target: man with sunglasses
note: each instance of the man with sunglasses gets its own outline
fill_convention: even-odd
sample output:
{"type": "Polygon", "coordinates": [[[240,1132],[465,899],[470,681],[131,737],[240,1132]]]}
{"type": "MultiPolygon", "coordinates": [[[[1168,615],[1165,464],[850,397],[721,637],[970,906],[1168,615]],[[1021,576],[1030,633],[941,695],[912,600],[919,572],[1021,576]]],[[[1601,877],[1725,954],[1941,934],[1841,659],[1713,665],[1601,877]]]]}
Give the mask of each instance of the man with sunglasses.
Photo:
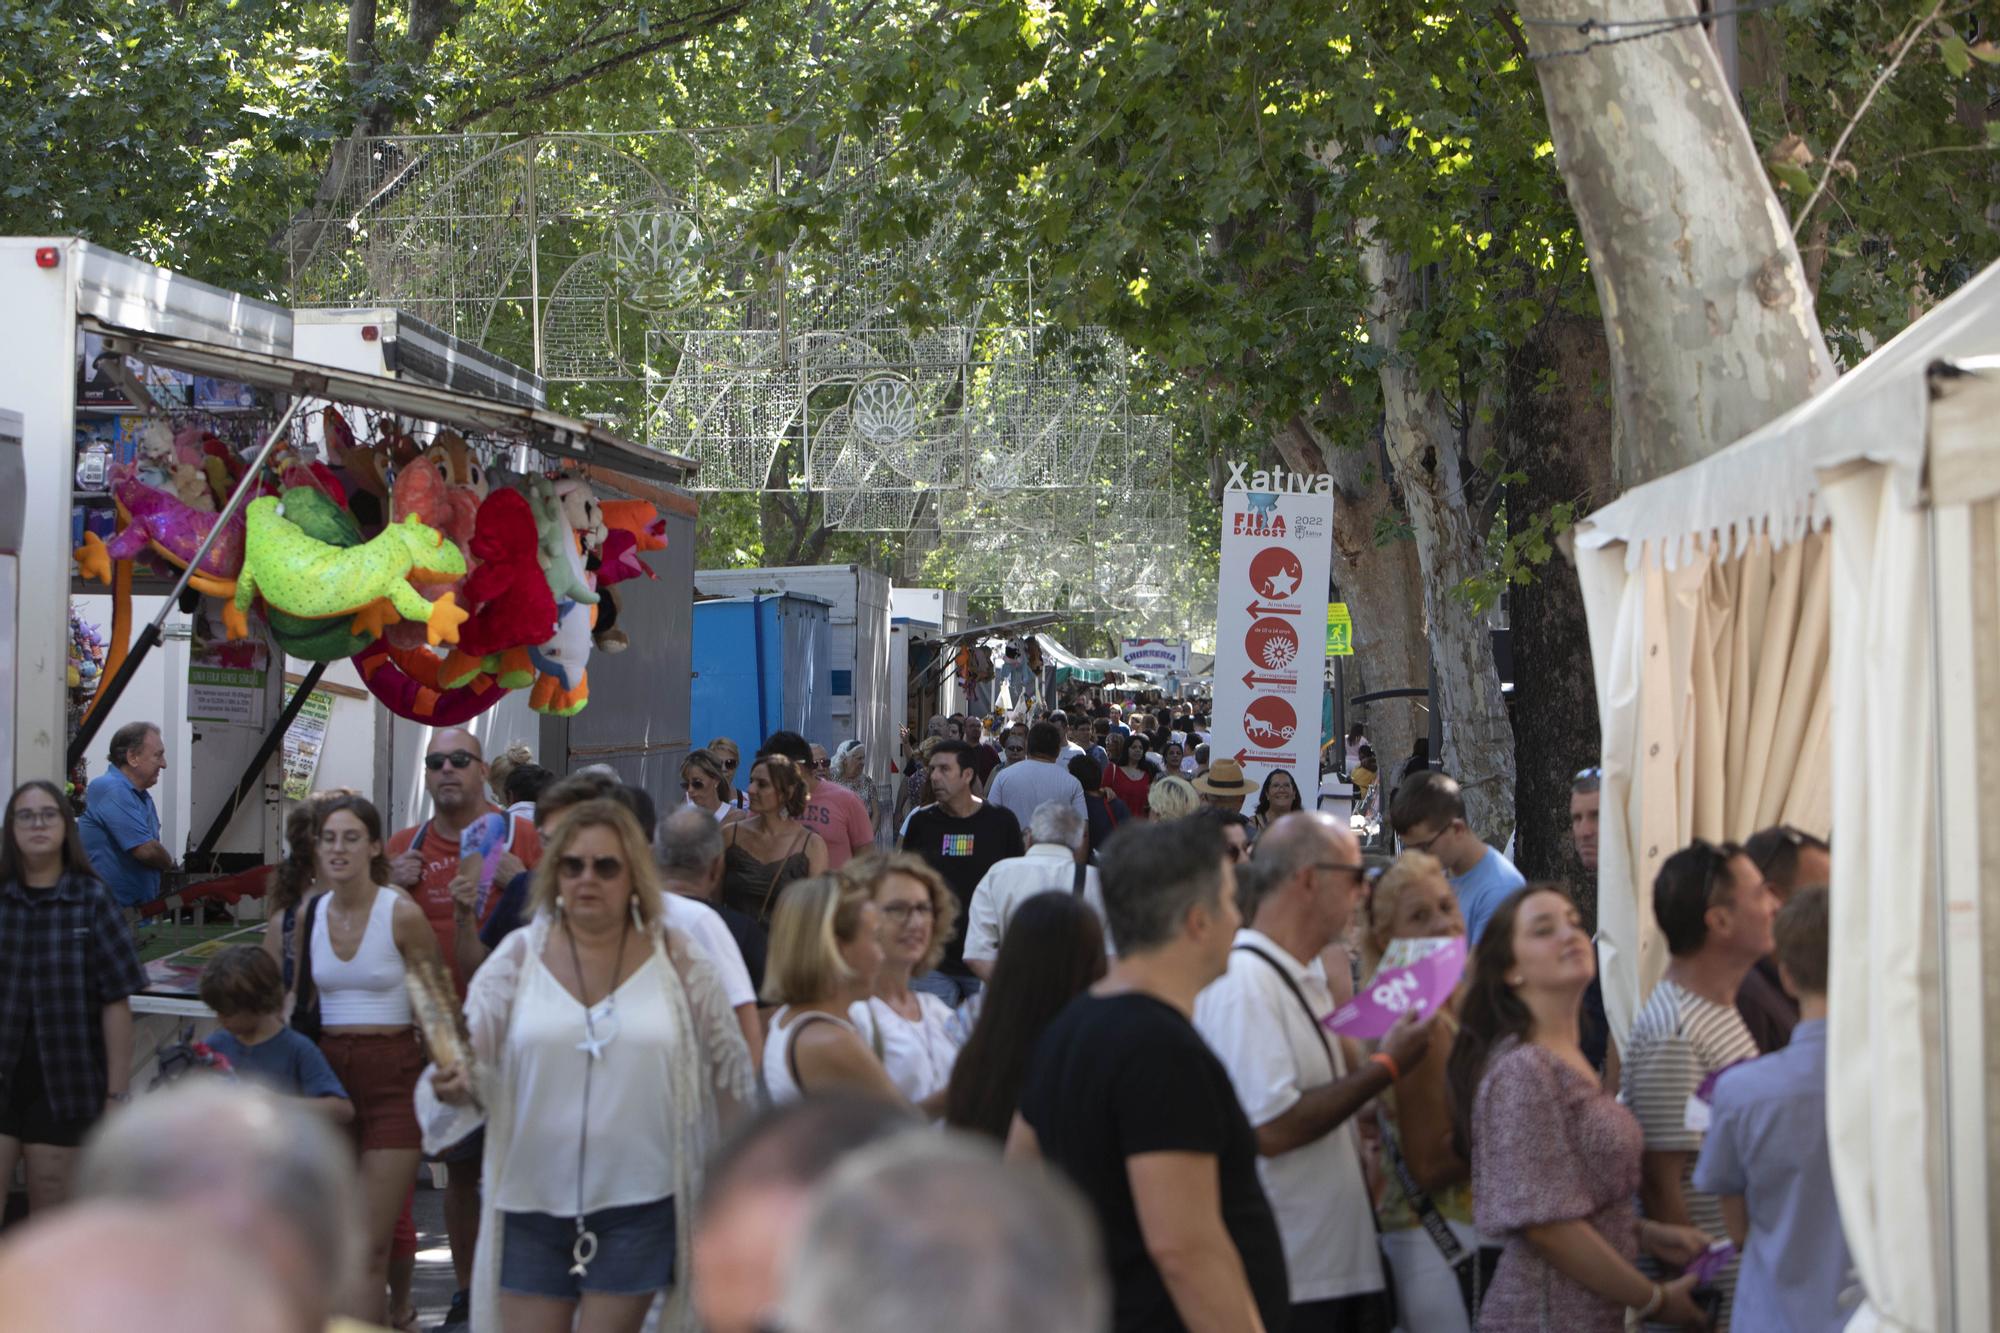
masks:
{"type": "Polygon", "coordinates": [[[1277,1219],[1290,1275],[1291,1328],[1302,1333],[1360,1333],[1389,1326],[1384,1279],[1354,1121],[1354,1115],[1424,1057],[1432,1026],[1406,1015],[1385,1035],[1380,1053],[1364,1061],[1319,1026],[1336,1008],[1321,959],[1322,951],[1345,934],[1365,889],[1365,872],[1356,838],[1339,820],[1320,812],[1297,812],[1277,820],[1256,846],[1255,900],[1240,902],[1249,924],[1236,932],[1226,972],[1200,993],[1195,1006],[1195,1026],[1220,1059],[1255,1134],[1259,1174],[1277,1219]]]}
{"type": "MultiPolygon", "coordinates": [[[[1666,858],[1654,882],[1653,911],[1671,956],[1665,974],[1639,1010],[1623,1051],[1623,1098],[1645,1132],[1640,1194],[1643,1216],[1655,1222],[1696,1227],[1717,1239],[1726,1235],[1719,1197],[1693,1188],[1693,1171],[1705,1138],[1706,1101],[1697,1096],[1710,1076],[1759,1052],[1734,1003],[1743,981],[1756,960],[1772,952],[1777,901],[1758,866],[1741,846],[1698,841],[1666,858]]],[[[1723,1302],[1717,1333],[1727,1329],[1736,1273],[1733,1263],[1715,1282],[1723,1302]]]]}
{"type": "MultiPolygon", "coordinates": [[[[1785,824],[1755,832],[1744,845],[1744,851],[1757,864],[1781,908],[1798,888],[1830,884],[1830,849],[1825,841],[1785,824]]],[[[1735,1004],[1762,1053],[1767,1054],[1787,1046],[1800,1015],[1799,1006],[1780,979],[1775,953],[1759,958],[1745,976],[1735,1004]]]]}
{"type": "Polygon", "coordinates": [[[1475,946],[1489,918],[1504,900],[1527,882],[1517,868],[1501,853],[1485,843],[1470,829],[1459,784],[1443,773],[1425,769],[1405,778],[1392,799],[1391,821],[1402,849],[1426,852],[1436,857],[1444,866],[1466,922],[1468,948],[1475,946]]]}
{"type": "MultiPolygon", "coordinates": [[[[448,727],[434,732],[424,755],[424,782],[434,813],[417,826],[397,831],[388,842],[392,883],[409,891],[430,922],[462,998],[471,973],[486,956],[478,931],[500,903],[505,885],[540,861],[542,847],[532,821],[510,815],[509,837],[481,912],[475,885],[460,878],[460,843],[463,832],[487,813],[503,813],[487,799],[487,770],[480,740],[469,729],[448,727]]],[[[451,1329],[469,1321],[469,1293],[479,1214],[480,1144],[469,1141],[446,1154],[447,1180],[444,1214],[452,1251],[457,1287],[449,1314],[440,1328],[451,1329]]]]}

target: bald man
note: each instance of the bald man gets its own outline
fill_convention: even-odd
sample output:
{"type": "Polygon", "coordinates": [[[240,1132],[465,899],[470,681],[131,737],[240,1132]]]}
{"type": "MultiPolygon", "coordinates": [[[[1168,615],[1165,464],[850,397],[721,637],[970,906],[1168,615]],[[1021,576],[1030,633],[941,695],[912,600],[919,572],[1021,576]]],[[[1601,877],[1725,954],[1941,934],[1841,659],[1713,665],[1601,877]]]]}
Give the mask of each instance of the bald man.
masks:
{"type": "MultiPolygon", "coordinates": [[[[462,998],[470,975],[486,955],[478,931],[501,899],[501,889],[515,876],[539,863],[542,847],[531,820],[508,815],[487,798],[487,771],[480,740],[467,728],[448,728],[435,731],[424,755],[424,785],[433,805],[433,815],[414,828],[398,831],[389,841],[392,881],[412,894],[435,931],[462,998]],[[460,841],[465,830],[489,812],[510,820],[506,851],[482,903],[476,882],[460,875],[460,841]]],[[[447,1328],[468,1306],[479,1213],[478,1185],[484,1133],[480,1131],[446,1154],[445,1224],[451,1244],[457,1288],[447,1328]]]]}
{"type": "Polygon", "coordinates": [[[349,1142],[331,1124],[296,1100],[245,1084],[192,1078],[135,1102],[130,1108],[102,1122],[89,1141],[78,1166],[75,1197],[87,1203],[145,1204],[172,1208],[213,1225],[234,1249],[235,1261],[274,1278],[293,1316],[278,1328],[320,1333],[348,1286],[362,1279],[361,1190],[349,1142]]]}
{"type": "Polygon", "coordinates": [[[151,1333],[264,1333],[301,1327],[275,1282],[198,1215],[175,1209],[128,1203],[85,1203],[34,1220],[0,1246],[0,1326],[12,1333],[68,1333],[87,1330],[144,1329],[151,1333]]]}

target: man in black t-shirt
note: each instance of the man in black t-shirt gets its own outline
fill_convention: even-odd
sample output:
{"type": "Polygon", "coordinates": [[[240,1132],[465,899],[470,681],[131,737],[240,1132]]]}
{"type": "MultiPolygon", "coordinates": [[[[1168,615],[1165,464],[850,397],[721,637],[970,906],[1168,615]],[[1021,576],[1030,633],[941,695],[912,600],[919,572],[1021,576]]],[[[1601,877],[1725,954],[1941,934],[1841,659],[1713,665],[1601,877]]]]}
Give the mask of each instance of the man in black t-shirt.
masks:
{"type": "Polygon", "coordinates": [[[1219,829],[1206,819],[1126,825],[1111,835],[1101,865],[1105,912],[1119,957],[1106,978],[1065,1007],[1037,1043],[1007,1146],[1009,1158],[1052,1161],[1082,1188],[1099,1218],[1114,1289],[1114,1328],[1120,1333],[1224,1327],[1278,1331],[1288,1327],[1290,1293],[1281,1236],[1256,1170],[1257,1144],[1225,1069],[1190,1022],[1197,994],[1225,972],[1238,925],[1234,878],[1219,829]]]}
{"type": "Polygon", "coordinates": [[[963,960],[964,926],[975,889],[987,871],[998,861],[1026,854],[1018,819],[1009,811],[971,794],[976,775],[971,744],[946,740],[935,746],[927,767],[936,802],[914,810],[903,825],[901,849],[920,856],[946,879],[959,903],[959,924],[936,971],[912,979],[912,988],[936,995],[955,1008],[980,989],[981,984],[963,960]]]}

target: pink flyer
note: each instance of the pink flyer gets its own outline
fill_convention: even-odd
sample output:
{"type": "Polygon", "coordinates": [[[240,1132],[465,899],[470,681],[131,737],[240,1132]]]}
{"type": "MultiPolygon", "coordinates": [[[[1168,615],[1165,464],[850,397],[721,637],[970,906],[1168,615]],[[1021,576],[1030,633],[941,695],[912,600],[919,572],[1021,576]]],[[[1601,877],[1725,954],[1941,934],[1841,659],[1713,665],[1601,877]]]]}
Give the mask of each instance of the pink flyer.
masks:
{"type": "Polygon", "coordinates": [[[1385,966],[1350,1000],[1322,1023],[1335,1034],[1357,1039],[1370,1039],[1382,1036],[1404,1012],[1414,1012],[1419,1018],[1430,1014],[1453,993],[1465,969],[1467,954],[1463,937],[1442,941],[1405,966],[1389,966],[1396,955],[1385,955],[1385,966]]]}

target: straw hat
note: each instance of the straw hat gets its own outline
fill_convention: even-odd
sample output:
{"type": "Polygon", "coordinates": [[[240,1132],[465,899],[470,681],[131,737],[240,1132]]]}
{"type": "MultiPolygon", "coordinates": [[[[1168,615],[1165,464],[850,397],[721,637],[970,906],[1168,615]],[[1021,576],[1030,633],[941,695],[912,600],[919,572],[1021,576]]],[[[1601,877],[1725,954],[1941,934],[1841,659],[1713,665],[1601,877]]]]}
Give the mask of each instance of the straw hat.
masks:
{"type": "Polygon", "coordinates": [[[1207,771],[1193,779],[1193,785],[1198,792],[1206,796],[1246,796],[1254,789],[1244,775],[1241,765],[1234,759],[1222,758],[1214,761],[1207,771]]]}

